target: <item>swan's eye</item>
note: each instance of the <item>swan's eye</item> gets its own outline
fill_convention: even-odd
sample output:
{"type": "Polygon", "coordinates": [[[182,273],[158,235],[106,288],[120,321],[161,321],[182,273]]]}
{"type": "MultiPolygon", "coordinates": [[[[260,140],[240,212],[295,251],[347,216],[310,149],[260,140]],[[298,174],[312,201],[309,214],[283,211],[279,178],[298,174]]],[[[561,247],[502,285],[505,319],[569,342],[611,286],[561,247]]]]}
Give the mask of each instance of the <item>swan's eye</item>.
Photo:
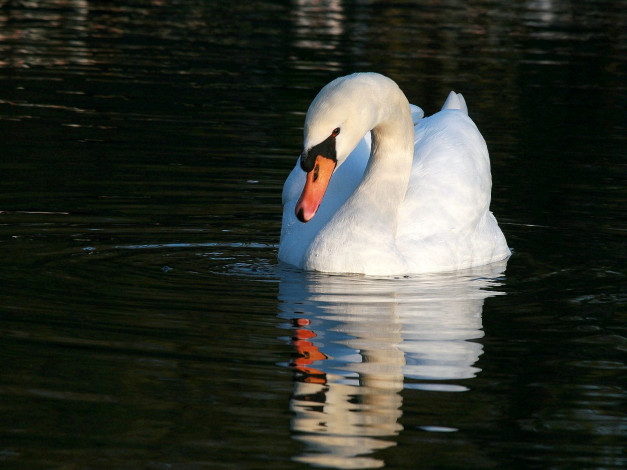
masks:
{"type": "Polygon", "coordinates": [[[318,179],[319,173],[319,165],[316,165],[314,168],[313,180],[314,182],[318,179]]]}
{"type": "Polygon", "coordinates": [[[340,133],[340,129],[339,127],[334,129],[331,135],[333,136],[331,137],[335,137],[340,133]]]}

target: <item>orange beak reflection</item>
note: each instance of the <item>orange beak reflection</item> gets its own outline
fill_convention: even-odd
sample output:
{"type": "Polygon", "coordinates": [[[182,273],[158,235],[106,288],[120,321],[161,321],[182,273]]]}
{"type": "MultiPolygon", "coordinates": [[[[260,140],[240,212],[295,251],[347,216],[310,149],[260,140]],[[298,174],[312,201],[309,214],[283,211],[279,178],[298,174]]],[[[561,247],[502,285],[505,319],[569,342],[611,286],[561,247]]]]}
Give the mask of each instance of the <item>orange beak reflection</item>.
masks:
{"type": "Polygon", "coordinates": [[[295,212],[298,219],[304,223],[312,219],[316,213],[321,203],[336,165],[336,161],[325,157],[319,154],[315,160],[313,169],[307,173],[306,182],[302,193],[296,205],[295,212]]]}

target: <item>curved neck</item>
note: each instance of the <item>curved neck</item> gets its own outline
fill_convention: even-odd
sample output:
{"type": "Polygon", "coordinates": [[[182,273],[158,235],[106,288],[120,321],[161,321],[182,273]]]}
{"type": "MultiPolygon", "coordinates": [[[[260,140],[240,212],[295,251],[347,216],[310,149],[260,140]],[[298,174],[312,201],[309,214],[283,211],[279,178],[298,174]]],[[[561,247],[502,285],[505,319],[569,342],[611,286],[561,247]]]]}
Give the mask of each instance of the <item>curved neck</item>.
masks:
{"type": "Polygon", "coordinates": [[[350,199],[355,199],[351,205],[363,205],[372,215],[368,223],[387,227],[388,232],[392,226],[395,230],[399,208],[405,196],[409,181],[413,158],[414,136],[414,130],[408,101],[399,90],[400,95],[395,103],[389,104],[380,121],[372,130],[372,144],[370,158],[362,181],[350,199]]]}
{"type": "Polygon", "coordinates": [[[362,180],[352,194],[317,235],[305,254],[304,268],[324,271],[378,273],[382,275],[380,261],[383,256],[391,272],[402,272],[405,268],[403,259],[396,247],[396,234],[399,211],[408,187],[413,158],[414,132],[409,103],[400,89],[396,85],[385,88],[381,94],[372,94],[373,100],[365,103],[364,109],[371,109],[371,124],[366,126],[366,131],[370,126],[372,133],[372,144],[370,157],[362,180]]]}

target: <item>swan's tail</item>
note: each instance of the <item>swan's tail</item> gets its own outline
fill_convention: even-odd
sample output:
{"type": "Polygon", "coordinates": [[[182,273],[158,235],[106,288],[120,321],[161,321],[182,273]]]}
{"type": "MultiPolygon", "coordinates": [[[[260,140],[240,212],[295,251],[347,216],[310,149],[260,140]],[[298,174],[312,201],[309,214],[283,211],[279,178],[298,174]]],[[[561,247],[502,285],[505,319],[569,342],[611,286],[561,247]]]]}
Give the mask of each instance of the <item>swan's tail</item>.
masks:
{"type": "Polygon", "coordinates": [[[450,109],[458,109],[462,111],[468,116],[468,111],[466,103],[461,93],[456,93],[453,91],[451,91],[446,100],[441,110],[450,109]]]}

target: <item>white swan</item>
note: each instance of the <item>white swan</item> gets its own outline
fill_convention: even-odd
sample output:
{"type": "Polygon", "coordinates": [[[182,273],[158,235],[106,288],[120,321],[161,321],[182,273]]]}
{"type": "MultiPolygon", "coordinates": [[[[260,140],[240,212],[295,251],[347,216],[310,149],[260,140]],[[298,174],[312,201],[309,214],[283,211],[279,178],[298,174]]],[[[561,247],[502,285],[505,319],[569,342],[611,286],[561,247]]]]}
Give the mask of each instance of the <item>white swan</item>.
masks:
{"type": "Polygon", "coordinates": [[[486,264],[507,258],[511,254],[505,239],[490,209],[491,177],[488,151],[484,140],[469,115],[462,95],[451,92],[441,111],[425,119],[420,108],[410,105],[395,81],[375,73],[359,73],[335,79],[323,88],[309,107],[304,126],[304,149],[283,188],[283,216],[279,254],[280,260],[306,270],[377,275],[392,275],[457,270],[486,264]]]}

